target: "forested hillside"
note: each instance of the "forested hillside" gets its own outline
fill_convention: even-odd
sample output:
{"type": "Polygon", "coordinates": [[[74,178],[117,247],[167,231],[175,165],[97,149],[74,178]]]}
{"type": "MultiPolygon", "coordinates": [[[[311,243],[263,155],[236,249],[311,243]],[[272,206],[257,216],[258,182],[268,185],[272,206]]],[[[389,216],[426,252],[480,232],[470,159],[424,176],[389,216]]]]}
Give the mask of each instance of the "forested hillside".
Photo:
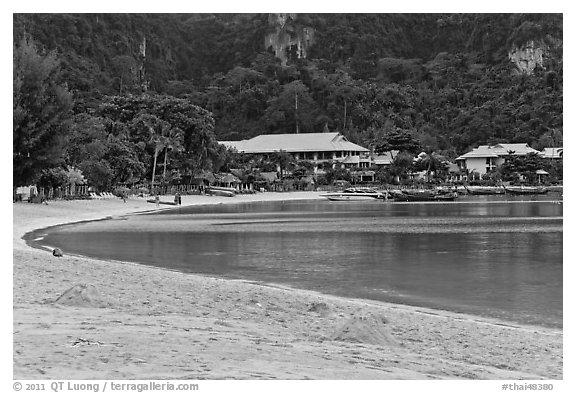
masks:
{"type": "MultiPolygon", "coordinates": [[[[506,142],[526,142],[536,149],[562,144],[562,97],[563,93],[562,14],[288,14],[271,16],[264,14],[14,14],[14,59],[26,46],[57,63],[49,80],[68,93],[71,106],[65,127],[58,131],[63,160],[72,163],[67,147],[88,120],[104,130],[93,133],[92,139],[121,135],[110,124],[121,120],[106,116],[102,106],[121,97],[147,95],[193,107],[194,116],[200,113],[214,119],[208,121],[209,145],[216,151],[215,140],[238,140],[265,133],[340,131],[353,141],[378,150],[386,148],[386,135],[402,133],[409,135],[423,150],[439,152],[452,158],[479,144],[506,142]],[[284,42],[282,57],[268,42],[284,42]]],[[[125,131],[131,144],[150,143],[132,137],[138,133],[125,131]]],[[[15,120],[20,89],[15,75],[15,120]]],[[[158,153],[149,145],[141,148],[150,156],[158,153]]],[[[134,119],[124,119],[121,126],[127,128],[134,119]]],[[[143,176],[151,171],[149,167],[136,171],[143,176]]],[[[15,146],[15,156],[21,155],[21,147],[15,146]]],[[[193,130],[184,132],[190,141],[193,130]]]]}

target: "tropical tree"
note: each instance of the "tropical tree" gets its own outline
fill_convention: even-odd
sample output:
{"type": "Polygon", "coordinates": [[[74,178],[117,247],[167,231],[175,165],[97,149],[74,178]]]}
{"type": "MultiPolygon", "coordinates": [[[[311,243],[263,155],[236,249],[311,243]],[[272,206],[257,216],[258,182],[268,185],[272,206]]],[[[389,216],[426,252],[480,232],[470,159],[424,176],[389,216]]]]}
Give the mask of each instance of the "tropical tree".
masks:
{"type": "Polygon", "coordinates": [[[83,113],[75,116],[71,127],[66,157],[66,164],[70,167],[76,167],[80,169],[90,184],[101,188],[110,186],[116,183],[134,183],[140,180],[145,174],[150,155],[145,151],[145,143],[137,143],[129,139],[127,127],[122,123],[109,121],[104,118],[83,113]]]}
{"type": "Polygon", "coordinates": [[[89,181],[91,186],[95,188],[96,190],[101,191],[109,189],[112,185],[114,176],[114,171],[109,162],[105,160],[98,161],[94,160],[87,160],[81,164],[80,168],[86,177],[89,181]]]}
{"type": "Polygon", "coordinates": [[[335,181],[340,180],[344,181],[349,182],[353,179],[352,178],[351,172],[343,168],[331,168],[331,167],[325,171],[324,177],[328,185],[329,184],[333,184],[335,181]]]}
{"type": "Polygon", "coordinates": [[[313,170],[314,166],[312,162],[308,161],[299,161],[295,166],[295,167],[293,171],[293,176],[298,179],[300,179],[309,175],[313,173],[313,170]]]}
{"type": "Polygon", "coordinates": [[[345,131],[348,127],[350,122],[350,109],[353,105],[362,91],[357,85],[357,83],[351,78],[349,74],[342,70],[338,70],[328,78],[331,82],[330,91],[331,89],[331,98],[335,104],[341,103],[342,107],[341,124],[341,129],[345,131]]]}
{"type": "Polygon", "coordinates": [[[61,167],[53,167],[55,168],[43,169],[38,179],[38,186],[45,188],[56,188],[65,186],[68,182],[67,170],[61,167]]]}
{"type": "Polygon", "coordinates": [[[409,171],[413,166],[413,157],[410,153],[404,152],[400,152],[394,158],[389,170],[392,175],[398,181],[406,178],[409,171]]]}
{"type": "Polygon", "coordinates": [[[503,180],[515,180],[520,174],[530,182],[534,182],[536,180],[537,176],[536,172],[545,168],[546,166],[545,160],[537,153],[530,153],[524,156],[517,156],[510,154],[500,168],[503,180]]]}
{"type": "Polygon", "coordinates": [[[295,133],[312,131],[314,127],[316,106],[307,86],[300,81],[296,80],[282,86],[282,91],[275,97],[270,100],[268,107],[265,112],[264,118],[269,128],[275,132],[295,133]]]}
{"type": "Polygon", "coordinates": [[[413,135],[412,133],[406,130],[395,128],[393,128],[383,135],[381,140],[376,142],[375,151],[378,153],[396,150],[401,152],[405,152],[415,154],[420,150],[420,145],[417,139],[413,135]]]}
{"type": "Polygon", "coordinates": [[[284,150],[274,152],[271,156],[272,162],[274,162],[279,170],[280,180],[282,180],[284,176],[284,170],[288,168],[290,164],[294,163],[294,159],[292,155],[284,150]]]}
{"type": "MultiPolygon", "coordinates": [[[[138,145],[144,144],[152,153],[153,161],[156,162],[160,152],[171,151],[175,153],[173,160],[174,166],[178,168],[182,175],[193,174],[205,169],[210,169],[220,153],[219,146],[214,135],[214,119],[208,111],[193,104],[189,100],[162,95],[143,94],[139,96],[118,96],[108,97],[104,103],[99,106],[98,114],[106,119],[108,123],[120,130],[124,129],[127,137],[130,141],[138,145]]],[[[154,163],[151,173],[155,176],[156,167],[154,163]]],[[[168,155],[165,154],[166,168],[168,164],[168,155]]]]}
{"type": "Polygon", "coordinates": [[[132,184],[140,181],[145,176],[147,166],[145,161],[141,161],[141,157],[144,156],[141,146],[123,138],[119,138],[114,136],[110,136],[108,142],[108,150],[105,155],[104,158],[109,164],[113,171],[113,177],[112,182],[115,184],[132,184]]]}
{"type": "Polygon", "coordinates": [[[168,151],[181,151],[183,148],[183,141],[182,130],[177,127],[171,127],[167,130],[167,134],[163,136],[162,143],[164,147],[163,182],[166,178],[166,173],[168,157],[168,151]]]}
{"type": "Polygon", "coordinates": [[[13,49],[13,187],[29,184],[39,176],[41,170],[59,165],[63,162],[65,150],[66,137],[70,122],[72,105],[72,96],[63,82],[58,60],[54,51],[43,55],[32,40],[25,37],[13,49]]]}
{"type": "Polygon", "coordinates": [[[143,132],[148,134],[148,143],[152,145],[154,151],[153,156],[152,175],[151,180],[152,190],[154,190],[154,185],[157,163],[158,154],[164,149],[166,143],[164,135],[168,132],[170,125],[166,122],[153,115],[145,113],[141,113],[131,122],[130,126],[143,132]]]}
{"type": "Polygon", "coordinates": [[[434,177],[438,177],[441,172],[446,170],[446,158],[439,154],[435,152],[430,151],[423,154],[418,161],[418,167],[425,169],[427,177],[427,181],[430,182],[431,180],[431,174],[434,173],[434,177]]]}

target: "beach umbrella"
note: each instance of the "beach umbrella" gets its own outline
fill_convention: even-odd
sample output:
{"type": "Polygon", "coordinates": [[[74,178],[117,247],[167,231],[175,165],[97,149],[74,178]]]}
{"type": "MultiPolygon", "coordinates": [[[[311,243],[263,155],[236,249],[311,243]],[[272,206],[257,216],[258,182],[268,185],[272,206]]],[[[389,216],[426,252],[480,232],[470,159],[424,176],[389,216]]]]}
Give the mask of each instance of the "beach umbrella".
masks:
{"type": "Polygon", "coordinates": [[[538,177],[538,182],[541,183],[542,181],[542,177],[550,174],[546,171],[542,170],[538,170],[537,169],[536,174],[538,177]]]}

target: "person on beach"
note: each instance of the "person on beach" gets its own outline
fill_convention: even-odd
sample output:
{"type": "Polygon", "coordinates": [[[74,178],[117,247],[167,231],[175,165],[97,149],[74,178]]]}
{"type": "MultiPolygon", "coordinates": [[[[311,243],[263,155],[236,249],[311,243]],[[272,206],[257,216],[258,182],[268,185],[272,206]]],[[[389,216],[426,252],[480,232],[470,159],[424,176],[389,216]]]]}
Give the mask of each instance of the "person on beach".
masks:
{"type": "Polygon", "coordinates": [[[155,199],[156,207],[159,207],[160,201],[159,195],[157,194],[156,193],[155,199]]]}

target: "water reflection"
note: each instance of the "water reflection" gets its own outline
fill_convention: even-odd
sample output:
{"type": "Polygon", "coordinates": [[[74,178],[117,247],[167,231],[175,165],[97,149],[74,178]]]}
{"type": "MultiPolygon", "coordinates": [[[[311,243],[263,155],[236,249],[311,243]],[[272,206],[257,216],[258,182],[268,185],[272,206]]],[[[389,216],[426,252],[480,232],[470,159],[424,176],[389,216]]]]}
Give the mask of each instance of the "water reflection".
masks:
{"type": "Polygon", "coordinates": [[[181,209],[173,212],[59,228],[46,235],[45,242],[70,252],[105,258],[127,260],[189,272],[283,284],[344,296],[399,302],[498,317],[521,322],[562,326],[562,206],[544,202],[514,203],[495,202],[447,204],[350,203],[304,202],[291,203],[267,203],[181,209]]]}

